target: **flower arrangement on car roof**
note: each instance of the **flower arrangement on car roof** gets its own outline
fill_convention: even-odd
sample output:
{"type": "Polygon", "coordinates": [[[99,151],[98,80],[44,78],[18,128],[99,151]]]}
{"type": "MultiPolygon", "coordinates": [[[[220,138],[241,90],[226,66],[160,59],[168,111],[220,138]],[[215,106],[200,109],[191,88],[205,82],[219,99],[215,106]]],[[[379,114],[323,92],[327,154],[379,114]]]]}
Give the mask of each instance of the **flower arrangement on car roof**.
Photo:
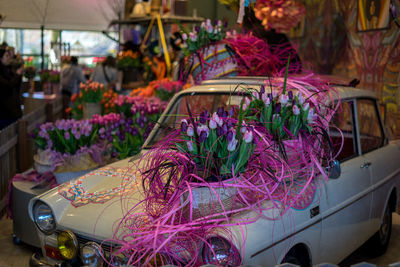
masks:
{"type": "MultiPolygon", "coordinates": [[[[115,231],[119,247],[116,252],[129,251],[129,264],[155,262],[160,256],[165,262],[178,262],[188,266],[194,266],[200,261],[197,244],[203,243],[205,249],[210,251],[210,263],[218,264],[222,263],[212,256],[215,248],[207,241],[209,234],[223,232],[229,241],[237,238],[227,229],[235,224],[241,227],[253,222],[266,215],[265,211],[271,210],[271,219],[281,216],[293,207],[302,208],[311,203],[315,193],[318,175],[328,178],[322,163],[335,159],[330,149],[327,131],[330,120],[338,106],[331,100],[336,91],[309,75],[304,77],[290,78],[273,78],[259,89],[245,89],[246,95],[238,106],[221,107],[214,111],[204,111],[199,115],[191,113],[190,104],[186,105],[189,116],[180,120],[180,129],[175,130],[152,149],[141,157],[140,161],[133,167],[137,169],[137,177],[141,177],[144,199],[124,214],[124,219],[115,231]],[[245,217],[231,216],[244,211],[253,211],[252,215],[245,217]],[[262,205],[269,199],[268,205],[262,205]]],[[[225,262],[233,267],[240,264],[239,251],[235,250],[225,262]]],[[[241,250],[246,244],[239,244],[241,250]]]]}
{"type": "Polygon", "coordinates": [[[183,30],[182,37],[184,41],[184,52],[186,56],[191,54],[197,51],[202,48],[207,46],[213,43],[220,41],[225,37],[227,24],[223,24],[221,20],[216,21],[213,26],[210,19],[207,19],[206,22],[202,22],[200,26],[194,26],[192,30],[193,31],[183,30]]]}

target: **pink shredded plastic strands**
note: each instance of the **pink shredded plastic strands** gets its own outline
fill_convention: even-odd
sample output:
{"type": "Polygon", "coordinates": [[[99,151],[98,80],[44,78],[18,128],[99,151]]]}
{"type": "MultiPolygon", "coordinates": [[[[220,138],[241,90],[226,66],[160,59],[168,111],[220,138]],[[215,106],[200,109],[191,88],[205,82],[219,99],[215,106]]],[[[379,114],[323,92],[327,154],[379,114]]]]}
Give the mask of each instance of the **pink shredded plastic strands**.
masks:
{"type": "MultiPolygon", "coordinates": [[[[162,262],[179,262],[188,266],[202,265],[202,261],[198,253],[202,246],[209,246],[207,239],[210,235],[221,235],[232,242],[241,252],[245,249],[245,238],[244,226],[253,223],[262,217],[272,220],[278,219],[292,208],[303,207],[311,204],[316,188],[316,177],[321,174],[326,178],[322,165],[322,158],[331,159],[331,152],[327,150],[321,135],[311,135],[301,132],[298,139],[286,146],[289,152],[288,161],[284,159],[271,136],[262,127],[255,127],[254,132],[258,138],[254,138],[255,149],[246,167],[246,171],[240,174],[233,174],[231,178],[220,183],[209,183],[202,177],[192,172],[194,163],[187,155],[175,149],[175,144],[181,142],[179,129],[173,132],[154,148],[142,156],[140,160],[132,167],[138,170],[138,177],[142,177],[143,188],[138,187],[145,199],[133,207],[126,207],[123,220],[119,223],[112,241],[120,245],[115,254],[122,253],[130,256],[129,264],[145,265],[149,264],[156,265],[162,262]],[[201,187],[215,200],[212,205],[207,205],[197,209],[195,196],[201,187]],[[236,192],[229,200],[230,205],[223,205],[228,201],[217,192],[221,190],[232,190],[236,192]],[[256,215],[250,218],[230,217],[243,211],[254,211],[256,215]],[[241,230],[242,239],[228,229],[237,225],[241,230]],[[280,214],[276,217],[267,217],[267,214],[280,214]],[[267,200],[272,205],[263,205],[267,200]],[[166,182],[170,177],[170,182],[166,188],[166,182]]],[[[318,116],[313,123],[314,128],[328,129],[329,121],[322,118],[331,118],[338,106],[333,104],[320,109],[320,103],[332,102],[335,91],[310,76],[287,80],[287,90],[297,90],[304,94],[315,107],[318,116]]],[[[283,79],[272,79],[273,87],[282,88],[283,79]]],[[[129,195],[123,195],[120,200],[129,199],[129,195]]]]}

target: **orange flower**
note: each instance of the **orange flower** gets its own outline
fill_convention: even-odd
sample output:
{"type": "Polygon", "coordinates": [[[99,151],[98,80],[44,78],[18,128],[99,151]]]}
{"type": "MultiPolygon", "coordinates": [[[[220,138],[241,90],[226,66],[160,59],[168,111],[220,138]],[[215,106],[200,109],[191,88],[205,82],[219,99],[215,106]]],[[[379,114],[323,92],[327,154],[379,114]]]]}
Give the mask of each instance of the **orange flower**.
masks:
{"type": "Polygon", "coordinates": [[[116,105],[113,103],[111,103],[110,106],[112,108],[116,105]]]}
{"type": "Polygon", "coordinates": [[[82,98],[83,94],[82,96],[82,90],[79,94],[79,98],[82,98]]]}
{"type": "Polygon", "coordinates": [[[72,109],[71,107],[67,108],[66,107],[65,111],[67,114],[71,113],[72,109]]]}
{"type": "Polygon", "coordinates": [[[82,104],[78,105],[78,109],[81,110],[82,110],[82,105],[80,105],[82,104]]]}
{"type": "Polygon", "coordinates": [[[104,105],[106,109],[109,107],[109,104],[107,103],[104,105]]]}
{"type": "Polygon", "coordinates": [[[77,93],[74,93],[71,97],[70,99],[73,103],[77,98],[78,97],[77,93]]]}
{"type": "Polygon", "coordinates": [[[99,102],[102,104],[106,103],[106,100],[103,99],[99,102]]]}

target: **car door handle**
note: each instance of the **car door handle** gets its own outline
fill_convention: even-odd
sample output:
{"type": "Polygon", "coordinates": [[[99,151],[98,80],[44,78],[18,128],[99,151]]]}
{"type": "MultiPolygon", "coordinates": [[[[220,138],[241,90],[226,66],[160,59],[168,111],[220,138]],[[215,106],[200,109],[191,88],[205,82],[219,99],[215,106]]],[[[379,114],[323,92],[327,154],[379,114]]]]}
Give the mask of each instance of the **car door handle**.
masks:
{"type": "Polygon", "coordinates": [[[370,162],[365,162],[359,167],[362,168],[367,168],[371,166],[373,164],[370,162]]]}

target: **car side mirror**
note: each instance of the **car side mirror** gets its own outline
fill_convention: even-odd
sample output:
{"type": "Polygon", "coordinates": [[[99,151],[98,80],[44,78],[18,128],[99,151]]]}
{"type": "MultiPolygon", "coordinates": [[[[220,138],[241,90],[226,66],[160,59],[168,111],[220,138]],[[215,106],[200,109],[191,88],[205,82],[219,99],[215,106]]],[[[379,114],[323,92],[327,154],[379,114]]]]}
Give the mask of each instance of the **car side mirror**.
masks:
{"type": "Polygon", "coordinates": [[[331,179],[335,179],[339,178],[341,174],[341,170],[340,163],[338,160],[334,160],[330,162],[328,167],[326,167],[328,176],[331,179]]]}

